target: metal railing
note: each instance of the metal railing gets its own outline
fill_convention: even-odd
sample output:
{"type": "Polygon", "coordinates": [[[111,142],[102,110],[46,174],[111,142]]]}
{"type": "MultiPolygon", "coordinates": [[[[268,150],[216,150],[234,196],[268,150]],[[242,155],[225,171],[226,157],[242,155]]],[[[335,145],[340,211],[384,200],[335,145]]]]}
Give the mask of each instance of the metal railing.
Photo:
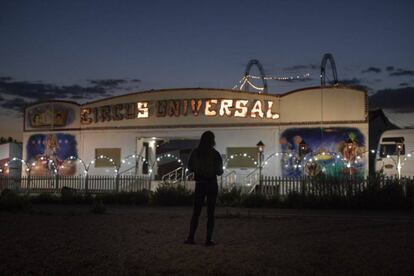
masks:
{"type": "Polygon", "coordinates": [[[221,181],[220,186],[221,184],[221,189],[227,190],[231,190],[233,188],[237,185],[237,173],[234,169],[226,174],[222,175],[220,181],[221,181]]]}
{"type": "Polygon", "coordinates": [[[173,184],[177,182],[182,182],[185,178],[185,168],[183,167],[178,167],[172,171],[164,175],[163,175],[161,179],[163,183],[169,183],[173,184]]]}
{"type": "Polygon", "coordinates": [[[260,174],[258,169],[256,169],[250,173],[243,179],[242,186],[245,188],[246,192],[250,193],[253,192],[260,183],[260,174]]]}

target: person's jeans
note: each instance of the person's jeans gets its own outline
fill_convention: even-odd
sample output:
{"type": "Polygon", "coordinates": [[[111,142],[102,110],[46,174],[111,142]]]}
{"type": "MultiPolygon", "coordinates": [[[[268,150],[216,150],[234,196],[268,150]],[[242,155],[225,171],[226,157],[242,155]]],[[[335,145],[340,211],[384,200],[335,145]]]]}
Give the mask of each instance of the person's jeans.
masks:
{"type": "Polygon", "coordinates": [[[207,223],[207,232],[206,241],[210,241],[212,239],[212,235],[214,227],[215,220],[214,216],[215,212],[215,207],[218,191],[218,186],[216,182],[203,182],[199,181],[201,182],[196,182],[195,192],[194,207],[190,225],[190,230],[188,239],[194,240],[195,233],[198,225],[199,218],[204,202],[205,197],[207,197],[207,214],[208,218],[207,223]]]}

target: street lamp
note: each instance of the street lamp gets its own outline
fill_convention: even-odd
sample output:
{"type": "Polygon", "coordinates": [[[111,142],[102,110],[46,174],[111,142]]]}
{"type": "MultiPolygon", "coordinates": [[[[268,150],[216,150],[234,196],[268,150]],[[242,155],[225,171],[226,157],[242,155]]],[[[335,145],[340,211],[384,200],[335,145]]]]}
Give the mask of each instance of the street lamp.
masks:
{"type": "Polygon", "coordinates": [[[261,187],[262,181],[262,166],[263,154],[265,145],[261,140],[257,143],[257,147],[259,154],[259,184],[261,187]]]}

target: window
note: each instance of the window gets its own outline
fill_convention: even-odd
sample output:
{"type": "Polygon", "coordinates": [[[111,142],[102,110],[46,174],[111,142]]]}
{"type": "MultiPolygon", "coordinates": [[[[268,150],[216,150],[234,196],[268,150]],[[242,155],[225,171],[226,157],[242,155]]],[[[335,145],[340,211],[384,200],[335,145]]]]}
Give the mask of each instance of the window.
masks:
{"type": "Polygon", "coordinates": [[[121,148],[96,148],[95,151],[95,159],[96,157],[95,167],[99,168],[109,167],[113,167],[113,165],[109,160],[105,159],[97,159],[98,157],[102,155],[108,157],[110,160],[111,158],[117,167],[121,166],[120,165],[121,159],[121,148]]]}
{"type": "MultiPolygon", "coordinates": [[[[397,149],[397,145],[395,144],[381,144],[380,147],[380,157],[386,157],[389,155],[398,155],[397,149]]],[[[403,144],[400,154],[401,155],[405,155],[405,145],[403,144]]]]}
{"type": "Polygon", "coordinates": [[[257,165],[253,162],[258,162],[258,151],[257,147],[230,147],[232,148],[227,148],[227,168],[255,168],[257,165]],[[231,158],[232,154],[235,157],[231,158]]]}
{"type": "Polygon", "coordinates": [[[400,143],[404,143],[404,137],[384,137],[382,140],[382,142],[389,142],[400,143]]]}

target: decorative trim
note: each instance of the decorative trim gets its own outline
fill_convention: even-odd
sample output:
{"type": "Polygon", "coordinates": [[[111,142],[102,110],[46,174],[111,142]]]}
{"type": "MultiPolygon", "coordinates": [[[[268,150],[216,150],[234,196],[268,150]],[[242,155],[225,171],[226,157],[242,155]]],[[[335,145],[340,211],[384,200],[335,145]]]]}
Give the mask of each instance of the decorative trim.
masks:
{"type": "MultiPolygon", "coordinates": [[[[280,126],[303,125],[320,125],[320,122],[289,122],[281,123],[277,122],[271,123],[243,123],[221,124],[212,124],[196,125],[192,124],[186,125],[153,125],[131,126],[126,126],[112,127],[108,126],[100,127],[91,127],[77,128],[69,129],[71,128],[54,129],[46,130],[48,129],[40,130],[42,129],[34,130],[28,130],[25,132],[49,132],[72,131],[97,130],[104,130],[119,129],[117,130],[126,129],[160,129],[164,128],[168,129],[179,128],[189,128],[226,127],[237,127],[272,126],[280,126]]],[[[364,124],[369,122],[366,120],[358,120],[354,121],[327,121],[322,123],[329,125],[348,124],[364,124]]]]}
{"type": "Polygon", "coordinates": [[[62,128],[58,129],[54,128],[56,129],[37,129],[25,130],[25,132],[29,132],[32,133],[36,132],[39,133],[50,132],[54,132],[71,131],[81,131],[84,129],[78,128],[62,128]]]}
{"type": "MultiPolygon", "coordinates": [[[[252,126],[250,127],[259,126],[280,126],[303,125],[319,125],[321,122],[294,122],[290,123],[248,123],[234,124],[236,123],[230,124],[216,124],[194,125],[177,125],[173,126],[169,125],[156,126],[152,125],[136,126],[110,127],[85,127],[80,130],[99,130],[120,129],[160,129],[164,128],[168,129],[179,128],[204,128],[213,127],[211,128],[218,127],[241,127],[252,126]]],[[[364,120],[362,121],[330,121],[324,122],[324,124],[334,125],[337,124],[363,124],[368,122],[364,120]]]]}

